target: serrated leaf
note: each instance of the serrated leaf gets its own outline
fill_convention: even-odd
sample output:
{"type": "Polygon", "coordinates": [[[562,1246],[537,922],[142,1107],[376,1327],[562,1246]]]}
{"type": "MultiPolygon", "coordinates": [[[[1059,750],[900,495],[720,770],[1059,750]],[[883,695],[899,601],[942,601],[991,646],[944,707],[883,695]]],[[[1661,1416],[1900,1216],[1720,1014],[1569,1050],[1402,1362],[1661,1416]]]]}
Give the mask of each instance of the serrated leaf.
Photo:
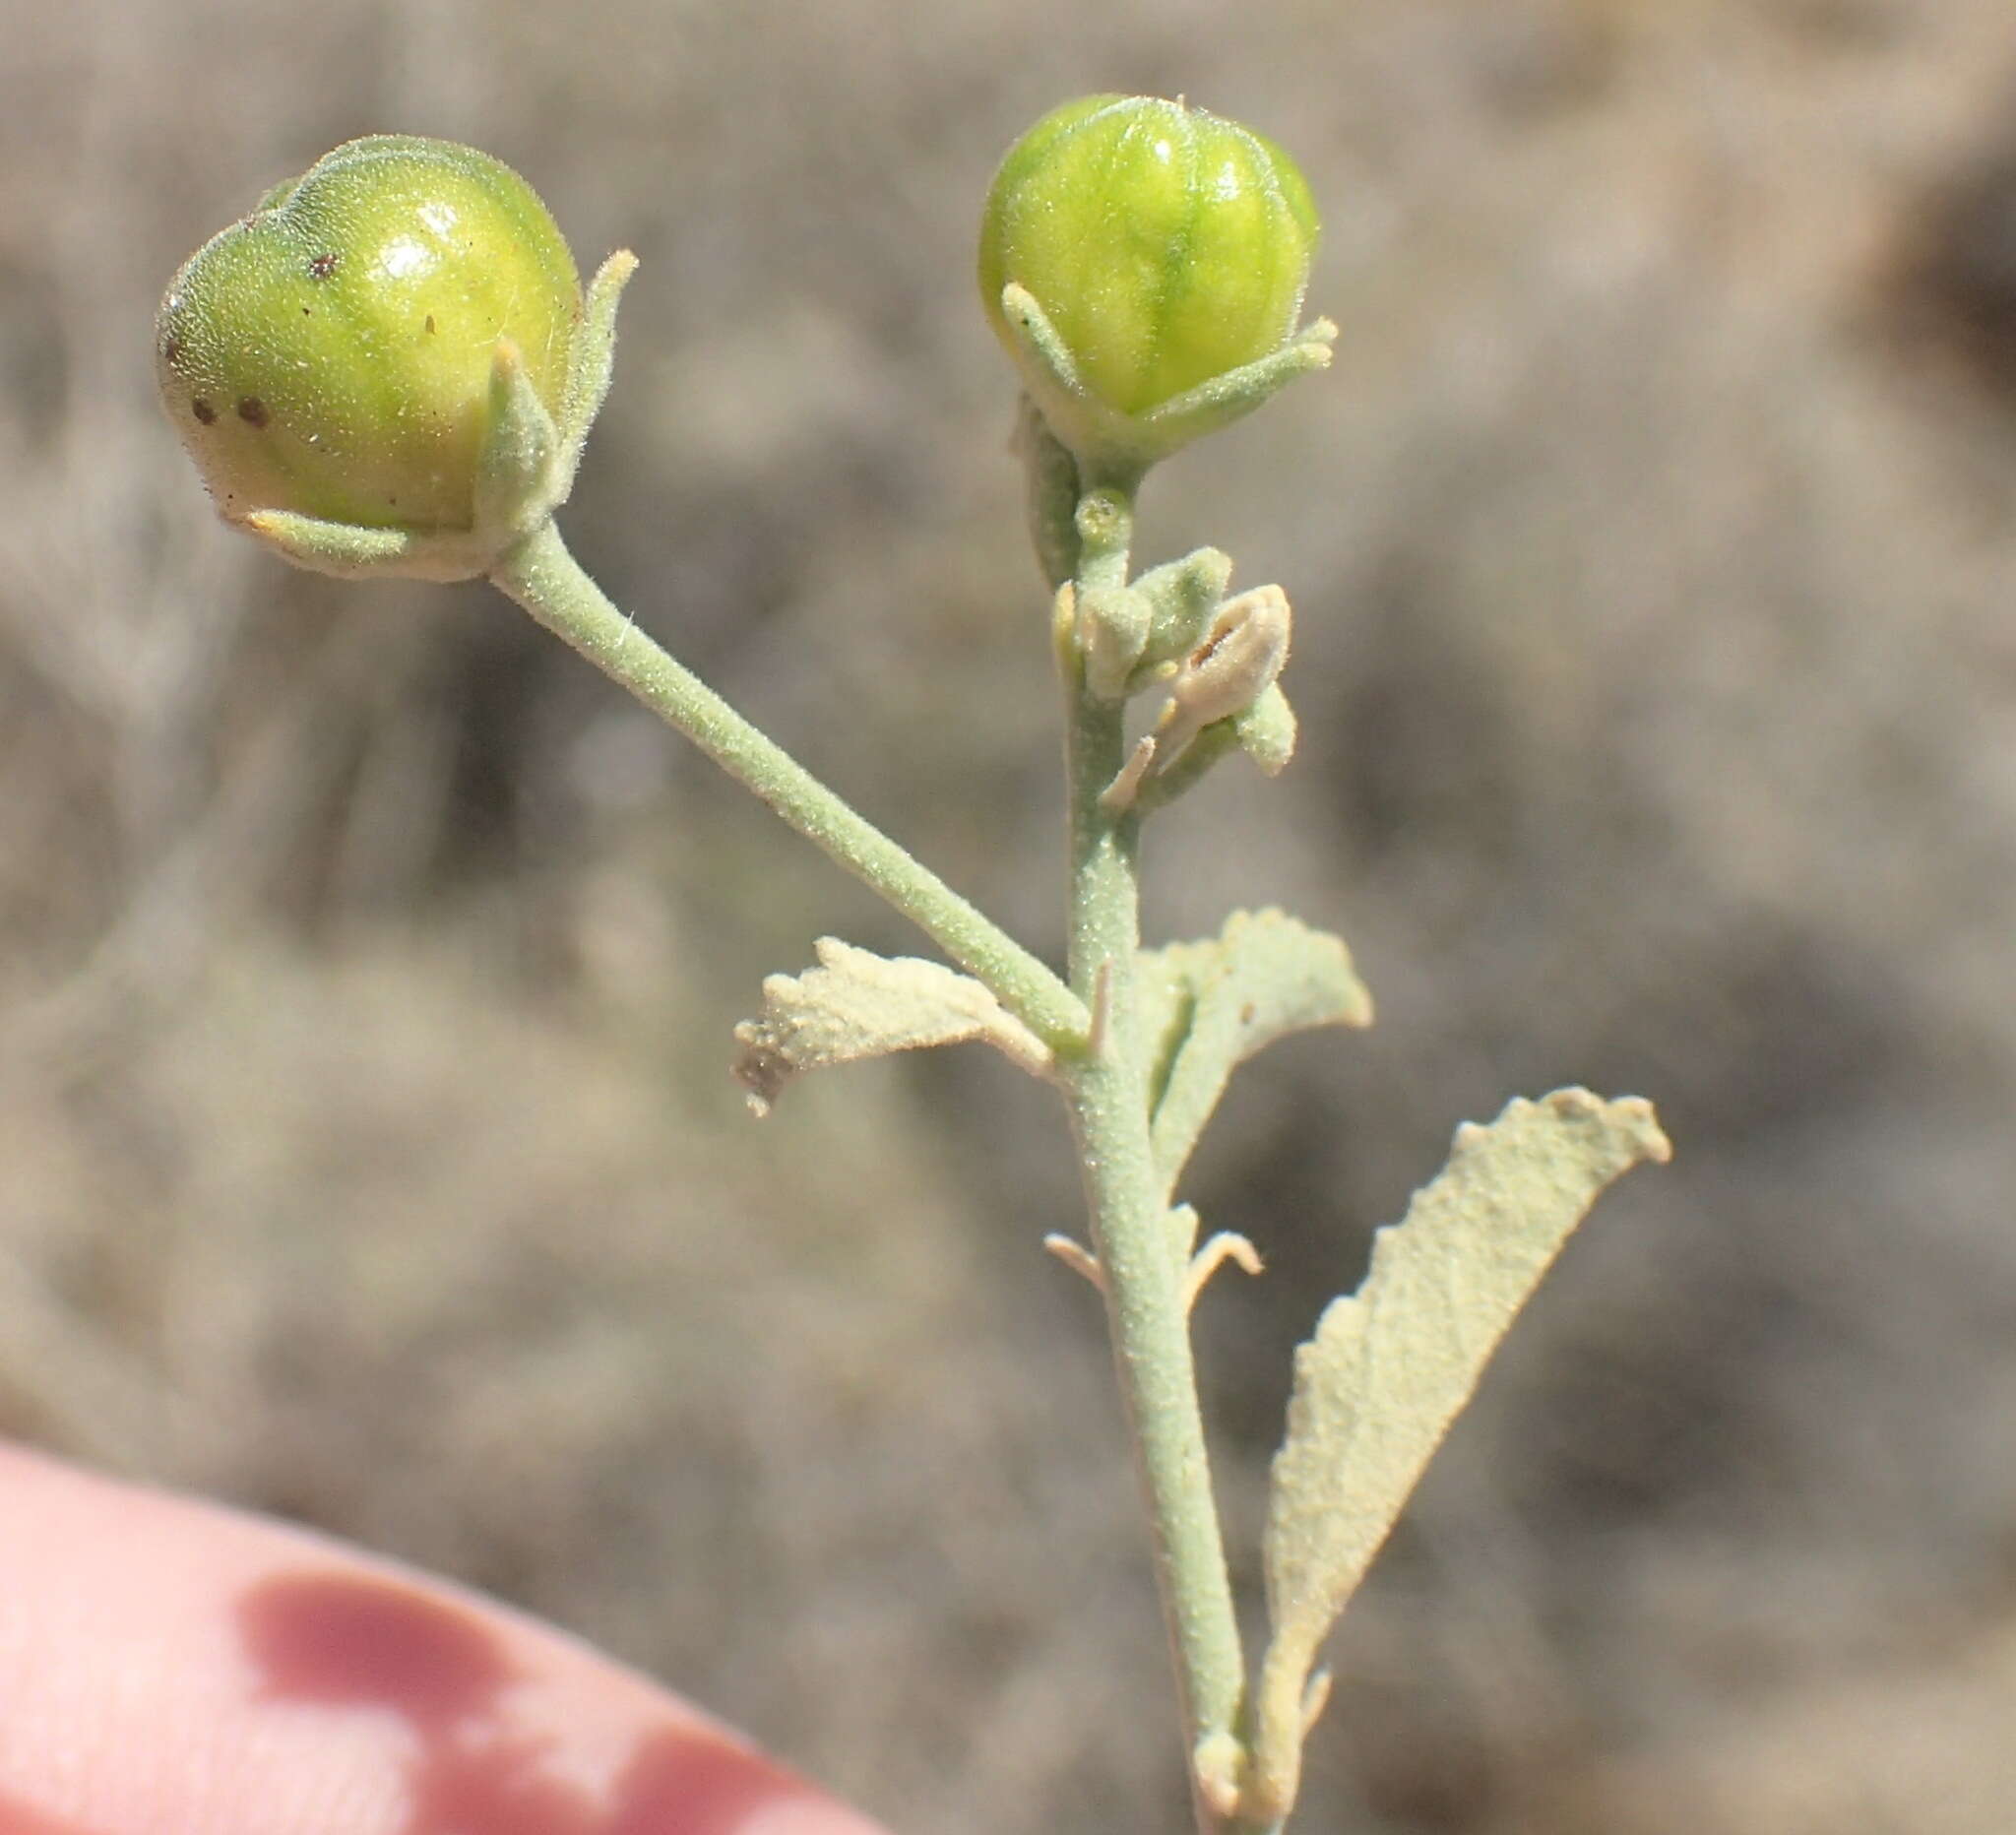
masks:
{"type": "Polygon", "coordinates": [[[1175,945],[1143,954],[1140,975],[1141,1019],[1153,1063],[1162,1070],[1153,1125],[1156,1164],[1168,1187],[1173,1185],[1236,1065],[1279,1038],[1325,1024],[1363,1027],[1371,1022],[1372,1005],[1342,940],[1270,909],[1231,914],[1219,939],[1175,945]]]}
{"type": "Polygon", "coordinates": [[[734,1028],[741,1048],[732,1069],[758,1114],[767,1114],[788,1081],[803,1072],[906,1050],[976,1041],[992,1044],[1030,1073],[1047,1077],[1054,1061],[1048,1047],[976,980],[937,963],[915,958],[887,959],[829,936],[814,944],[819,966],[799,977],[772,976],[765,981],[763,1014],[734,1028]]]}
{"type": "Polygon", "coordinates": [[[1251,1800],[1261,1820],[1284,1814],[1293,1798],[1307,1680],[1319,1646],[1384,1541],[1437,1445],[1471,1395],[1490,1355],[1567,1237],[1603,1188],[1641,1160],[1666,1161],[1670,1151],[1649,1105],[1636,1098],[1607,1103],[1571,1088],[1535,1102],[1515,1100],[1488,1128],[1469,1123],[1458,1130],[1448,1167],[1411,1202],[1404,1222],[1375,1235],[1369,1273],[1356,1295],[1333,1300],[1296,1358],[1286,1440],[1275,1460],[1264,1550],[1272,1638],[1261,1674],[1251,1800]]]}

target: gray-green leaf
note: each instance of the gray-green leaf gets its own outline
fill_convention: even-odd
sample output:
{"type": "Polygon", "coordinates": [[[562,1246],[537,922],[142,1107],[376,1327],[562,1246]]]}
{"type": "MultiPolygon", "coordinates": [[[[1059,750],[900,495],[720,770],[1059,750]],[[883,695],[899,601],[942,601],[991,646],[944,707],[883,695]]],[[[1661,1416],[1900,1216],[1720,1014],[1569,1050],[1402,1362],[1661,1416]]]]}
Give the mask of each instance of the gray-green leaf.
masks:
{"type": "Polygon", "coordinates": [[[732,1069],[758,1114],[767,1114],[784,1086],[797,1073],[905,1050],[976,1041],[991,1044],[1032,1074],[1047,1077],[1053,1065],[1050,1049],[978,981],[939,964],[916,958],[887,959],[829,936],[814,945],[820,965],[797,978],[774,975],[764,981],[764,1012],[734,1028],[740,1049],[732,1069]]]}
{"type": "Polygon", "coordinates": [[[1219,939],[1174,945],[1143,954],[1140,977],[1142,1020],[1152,1063],[1162,1071],[1152,1129],[1156,1166],[1171,1189],[1236,1064],[1291,1033],[1326,1025],[1367,1026],[1373,1007],[1342,940],[1271,909],[1231,914],[1219,939]]]}
{"type": "Polygon", "coordinates": [[[1258,1819],[1273,1820],[1292,1803],[1303,1729],[1304,1693],[1318,1648],[1381,1546],[1437,1445],[1468,1399],[1497,1343],[1573,1229],[1605,1186],[1641,1160],[1666,1161],[1671,1151],[1648,1104],[1636,1098],[1606,1103],[1584,1090],[1565,1089],[1537,1102],[1515,1100],[1490,1126],[1463,1125],[1444,1172],[1416,1195],[1403,1222],[1375,1236],[1369,1272],[1357,1295],[1334,1300],[1297,1356],[1286,1441],[1276,1458],[1264,1550],[1272,1634],[1258,1689],[1258,1733],[1249,1789],[1258,1819]]]}

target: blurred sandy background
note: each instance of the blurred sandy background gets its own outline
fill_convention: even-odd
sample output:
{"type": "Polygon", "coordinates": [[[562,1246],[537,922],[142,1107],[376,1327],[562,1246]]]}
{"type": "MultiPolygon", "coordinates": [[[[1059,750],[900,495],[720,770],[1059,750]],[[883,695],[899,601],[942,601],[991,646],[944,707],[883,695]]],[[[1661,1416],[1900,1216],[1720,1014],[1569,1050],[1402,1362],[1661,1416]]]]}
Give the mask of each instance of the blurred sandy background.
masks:
{"type": "Polygon", "coordinates": [[[950,1055],[824,1079],[759,1128],[725,1076],[729,1025],[824,931],[902,951],[913,935],[484,589],[349,588],[288,572],[216,525],[150,394],[150,313],[182,255],[338,140],[388,128],[476,141],[534,178],[585,259],[637,247],[616,389],[565,526],[614,596],[836,784],[1045,951],[1059,944],[1058,764],[1040,584],[1021,540],[1009,380],[972,296],[971,233],[994,159],[1042,108],[1095,87],[1176,92],[1273,130],[1302,160],[1329,218],[1313,304],[1345,325],[1337,369],[1154,479],[1145,555],[1212,539],[1294,596],[1303,755],[1274,788],[1233,767],[1154,834],[1155,928],[1194,934],[1231,902],[1280,902],[1350,936],[1383,1007],[1378,1030],[1281,1046],[1241,1082],[1194,1183],[1208,1223],[1252,1234],[1275,1272],[1213,1290],[1201,1336],[1243,1581],[1292,1347],[1466,1118],[1569,1080],[1657,1099],[1680,1158],[1618,1188],[1544,1293],[1347,1622],[1303,1825],[1356,1835],[2008,1835],[2016,1802],[2016,28],[2005,0],[1320,0],[758,4],[0,0],[0,1432],[328,1527],[544,1612],[679,1685],[907,1832],[1167,1831],[1180,1816],[1160,1639],[1091,1297],[1036,1246],[1076,1212],[1053,1104],[993,1059],[950,1055]]]}

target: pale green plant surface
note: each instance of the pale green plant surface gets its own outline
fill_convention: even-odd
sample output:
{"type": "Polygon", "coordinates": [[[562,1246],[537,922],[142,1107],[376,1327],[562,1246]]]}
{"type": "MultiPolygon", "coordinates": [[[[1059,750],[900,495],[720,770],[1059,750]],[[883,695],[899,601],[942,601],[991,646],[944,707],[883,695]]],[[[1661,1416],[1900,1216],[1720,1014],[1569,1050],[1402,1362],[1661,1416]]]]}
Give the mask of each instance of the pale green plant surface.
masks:
{"type": "Polygon", "coordinates": [[[1154,1079],[1152,1136],[1156,1162],[1167,1187],[1172,1191],[1235,1066],[1267,1045],[1301,1030],[1330,1026],[1363,1028],[1372,1022],[1372,1004],[1342,940],[1272,910],[1230,915],[1220,938],[1145,951],[1139,980],[1144,1041],[1154,1079]]]}
{"type": "Polygon", "coordinates": [[[788,1081],[808,1070],[833,1067],[901,1051],[978,1041],[992,1044],[1024,1071],[1046,1078],[1054,1073],[1054,1052],[1015,1018],[981,982],[915,957],[888,960],[830,937],[815,945],[819,966],[798,978],[776,976],[766,981],[764,1014],[734,1029],[740,1049],[733,1074],[748,1088],[753,1108],[765,1115],[788,1081]]]}
{"type": "Polygon", "coordinates": [[[1253,1792],[1262,1803],[1286,1808],[1293,1803],[1310,1707],[1309,1680],[1319,1647],[1356,1588],[1503,1335],[1601,1190],[1639,1162],[1669,1160],[1670,1147],[1642,1100],[1605,1104],[1584,1091],[1567,1089],[1537,1103],[1517,1100],[1491,1125],[1459,1128],[1448,1169],[1417,1195],[1400,1224],[1375,1235],[1369,1271],[1356,1294],[1332,1302],[1297,1357],[1286,1439],[1276,1458],[1264,1550],[1272,1635],[1258,1676],[1253,1792]]]}

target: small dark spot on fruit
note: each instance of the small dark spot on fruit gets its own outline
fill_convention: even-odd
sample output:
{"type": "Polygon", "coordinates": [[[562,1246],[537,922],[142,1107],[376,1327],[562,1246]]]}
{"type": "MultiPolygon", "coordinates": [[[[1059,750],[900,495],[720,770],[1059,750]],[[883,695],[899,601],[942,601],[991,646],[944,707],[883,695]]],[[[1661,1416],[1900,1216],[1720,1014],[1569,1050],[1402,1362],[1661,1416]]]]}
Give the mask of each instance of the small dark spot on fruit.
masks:
{"type": "Polygon", "coordinates": [[[311,308],[305,305],[301,308],[303,316],[311,316],[311,308]]]}
{"type": "Polygon", "coordinates": [[[339,259],[336,253],[331,252],[316,255],[308,264],[308,272],[311,278],[317,281],[325,281],[335,272],[339,259]]]}
{"type": "Polygon", "coordinates": [[[430,335],[436,333],[436,323],[434,317],[431,313],[425,316],[424,326],[426,333],[430,335]]]}
{"type": "Polygon", "coordinates": [[[217,418],[216,409],[206,400],[199,398],[192,400],[192,411],[198,421],[206,425],[214,424],[217,418]]]}
{"type": "Polygon", "coordinates": [[[270,420],[270,412],[263,401],[256,397],[249,396],[238,401],[236,411],[239,417],[254,428],[263,428],[270,420]]]}
{"type": "Polygon", "coordinates": [[[170,365],[176,362],[180,355],[182,347],[179,339],[170,336],[163,341],[161,352],[163,360],[170,365]]]}

